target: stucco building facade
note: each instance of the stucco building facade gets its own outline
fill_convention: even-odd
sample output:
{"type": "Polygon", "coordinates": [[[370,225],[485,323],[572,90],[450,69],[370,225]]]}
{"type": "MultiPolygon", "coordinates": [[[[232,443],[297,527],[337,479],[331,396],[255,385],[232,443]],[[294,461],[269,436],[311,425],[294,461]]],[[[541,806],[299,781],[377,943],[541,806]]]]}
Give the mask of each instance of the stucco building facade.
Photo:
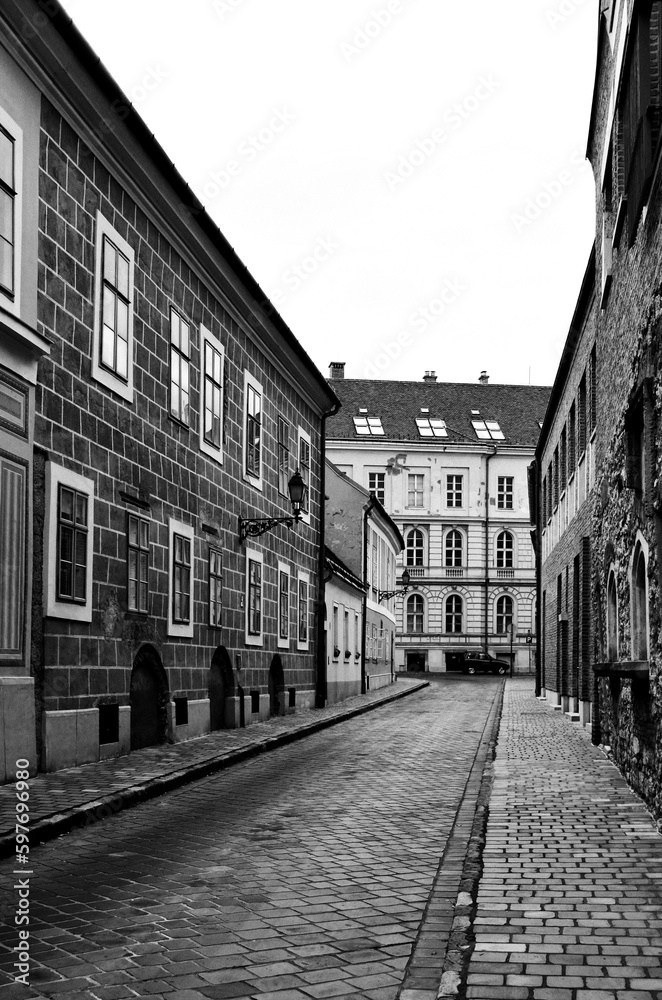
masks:
{"type": "Polygon", "coordinates": [[[397,619],[396,660],[398,669],[441,671],[453,668],[453,653],[482,649],[511,661],[518,672],[532,671],[535,660],[535,566],[530,534],[527,469],[532,459],[550,391],[544,387],[490,385],[485,373],[476,385],[438,382],[434,373],[428,373],[420,383],[344,379],[343,364],[331,365],[331,382],[343,405],[339,413],[328,421],[327,454],[339,468],[377,496],[401,531],[406,545],[398,566],[398,582],[405,565],[411,577],[409,591],[395,599],[394,607],[397,619]]]}

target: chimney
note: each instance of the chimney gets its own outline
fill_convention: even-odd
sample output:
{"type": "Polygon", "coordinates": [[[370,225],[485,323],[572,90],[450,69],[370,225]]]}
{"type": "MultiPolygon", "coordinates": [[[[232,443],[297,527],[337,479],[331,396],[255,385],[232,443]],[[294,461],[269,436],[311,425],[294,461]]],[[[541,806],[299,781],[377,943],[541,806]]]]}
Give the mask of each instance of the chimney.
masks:
{"type": "Polygon", "coordinates": [[[484,370],[480,372],[479,380],[480,384],[485,385],[487,385],[489,380],[489,376],[485,370],[484,370]]]}
{"type": "Polygon", "coordinates": [[[329,379],[343,380],[344,376],[345,362],[331,362],[329,368],[329,379]]]}
{"type": "Polygon", "coordinates": [[[426,371],[422,381],[427,382],[437,382],[437,376],[435,371],[426,371]]]}

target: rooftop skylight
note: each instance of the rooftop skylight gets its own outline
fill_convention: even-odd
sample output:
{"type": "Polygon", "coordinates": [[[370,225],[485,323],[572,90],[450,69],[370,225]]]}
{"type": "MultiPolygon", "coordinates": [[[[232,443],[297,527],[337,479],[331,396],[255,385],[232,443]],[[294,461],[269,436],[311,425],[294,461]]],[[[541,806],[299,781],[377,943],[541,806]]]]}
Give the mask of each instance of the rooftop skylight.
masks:
{"type": "Polygon", "coordinates": [[[504,440],[505,437],[497,421],[478,419],[474,419],[471,421],[478,438],[482,440],[504,440]]]}
{"type": "Polygon", "coordinates": [[[445,421],[437,418],[423,417],[415,418],[420,437],[448,437],[445,421]]]}
{"type": "Polygon", "coordinates": [[[384,435],[384,431],[380,417],[367,417],[362,415],[360,416],[354,416],[353,419],[356,433],[365,436],[373,435],[375,436],[384,435]]]}

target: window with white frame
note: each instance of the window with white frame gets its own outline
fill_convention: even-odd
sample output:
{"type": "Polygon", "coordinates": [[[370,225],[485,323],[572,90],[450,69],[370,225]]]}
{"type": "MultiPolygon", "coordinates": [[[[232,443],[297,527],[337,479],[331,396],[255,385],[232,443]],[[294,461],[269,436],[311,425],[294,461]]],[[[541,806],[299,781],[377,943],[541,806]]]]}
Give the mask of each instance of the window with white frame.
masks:
{"type": "Polygon", "coordinates": [[[96,223],[95,304],[92,367],[92,377],[98,382],[115,392],[130,403],[133,399],[133,329],[134,253],[130,244],[119,235],[101,213],[97,211],[96,223]]]}
{"type": "Polygon", "coordinates": [[[408,597],[406,605],[406,629],[408,633],[422,633],[424,630],[424,601],[421,595],[415,594],[408,597]]]}
{"type": "Polygon", "coordinates": [[[22,198],[22,130],[0,107],[0,289],[2,305],[12,312],[18,312],[20,304],[20,269],[22,198]]]}
{"type": "Polygon", "coordinates": [[[263,554],[259,551],[247,548],[246,553],[245,578],[245,642],[249,645],[263,645],[263,554]]]}
{"type": "Polygon", "coordinates": [[[349,630],[350,632],[349,619],[349,611],[344,608],[343,638],[343,653],[346,660],[351,656],[349,630]]]}
{"type": "Polygon", "coordinates": [[[514,602],[510,595],[502,595],[497,598],[496,605],[496,632],[499,634],[505,634],[510,632],[514,627],[514,602]]]}
{"type": "Polygon", "coordinates": [[[384,505],[385,499],[385,472],[368,472],[368,488],[370,493],[374,493],[377,499],[384,505]]]}
{"type": "Polygon", "coordinates": [[[244,379],[244,477],[258,488],[262,489],[262,444],[263,422],[263,392],[261,384],[246,371],[244,379]]]}
{"type": "Polygon", "coordinates": [[[92,618],[92,584],[94,509],[94,481],[49,462],[46,467],[47,524],[46,555],[46,570],[44,582],[45,612],[46,616],[90,622],[92,618]]]}
{"type": "Polygon", "coordinates": [[[291,575],[289,566],[282,562],[278,562],[278,648],[289,648],[290,628],[290,601],[291,575]]]}
{"type": "Polygon", "coordinates": [[[413,474],[409,473],[407,483],[407,506],[411,508],[422,508],[424,505],[424,489],[425,479],[424,474],[413,474]]]}
{"type": "Polygon", "coordinates": [[[461,532],[457,529],[451,529],[446,533],[444,549],[445,566],[455,568],[463,566],[463,537],[461,532]]]}
{"type": "Polygon", "coordinates": [[[170,415],[184,424],[190,424],[190,357],[191,353],[190,332],[190,325],[175,308],[171,308],[170,313],[170,415]]]}
{"type": "Polygon", "coordinates": [[[290,477],[290,424],[284,417],[278,416],[278,489],[280,494],[285,497],[289,496],[288,489],[288,485],[290,477]]]}
{"type": "Polygon", "coordinates": [[[298,463],[299,471],[305,487],[303,499],[303,507],[304,519],[308,524],[310,520],[310,494],[311,474],[310,470],[311,458],[311,439],[309,434],[301,428],[298,429],[298,463]]]}
{"type": "Polygon", "coordinates": [[[202,376],[200,433],[200,450],[221,463],[223,460],[224,377],[224,367],[225,361],[223,345],[202,325],[200,329],[201,336],[202,376]]]}
{"type": "Polygon", "coordinates": [[[208,571],[209,618],[209,626],[215,628],[222,628],[223,598],[223,555],[220,549],[209,546],[208,571]]]}
{"type": "Polygon", "coordinates": [[[496,544],[496,564],[497,568],[512,568],[514,564],[514,544],[513,535],[507,531],[502,531],[497,535],[496,544]]]}
{"type": "Polygon", "coordinates": [[[445,604],[445,633],[460,633],[463,631],[462,626],[462,618],[463,604],[461,596],[457,594],[452,594],[447,597],[445,604]]]}
{"type": "Polygon", "coordinates": [[[307,650],[309,647],[309,575],[299,570],[298,579],[298,615],[297,650],[307,650]]]}
{"type": "Polygon", "coordinates": [[[144,614],[148,613],[149,588],[148,584],[150,543],[149,535],[150,523],[146,518],[128,512],[127,517],[127,605],[129,610],[144,614]]]}
{"type": "Polygon", "coordinates": [[[194,527],[171,518],[169,522],[169,584],[168,607],[168,635],[181,637],[193,637],[193,587],[194,527]]]}
{"type": "Polygon", "coordinates": [[[425,563],[425,538],[423,532],[419,529],[413,529],[407,534],[406,543],[406,566],[423,566],[425,563]]]}
{"type": "Polygon", "coordinates": [[[332,658],[336,660],[340,657],[341,652],[340,648],[339,629],[339,616],[340,612],[338,604],[334,604],[333,607],[332,630],[332,658]]]}
{"type": "Polygon", "coordinates": [[[497,481],[497,509],[513,509],[514,477],[510,476],[498,476],[497,481]]]}
{"type": "Polygon", "coordinates": [[[463,505],[463,476],[459,474],[447,474],[446,479],[446,506],[449,508],[461,508],[463,505]]]}
{"type": "Polygon", "coordinates": [[[355,659],[359,659],[361,651],[360,644],[361,639],[360,616],[358,612],[355,612],[354,617],[354,641],[355,659]]]}

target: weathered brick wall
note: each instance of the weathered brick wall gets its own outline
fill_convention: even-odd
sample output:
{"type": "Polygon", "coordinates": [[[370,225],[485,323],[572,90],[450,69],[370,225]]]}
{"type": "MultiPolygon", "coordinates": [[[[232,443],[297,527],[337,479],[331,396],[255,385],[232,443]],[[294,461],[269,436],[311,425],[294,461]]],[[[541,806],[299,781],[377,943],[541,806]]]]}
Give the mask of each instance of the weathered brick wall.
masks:
{"type": "MultiPolygon", "coordinates": [[[[93,621],[91,625],[48,618],[34,657],[45,665],[43,695],[45,709],[89,708],[109,699],[127,705],[133,656],[143,642],[154,643],[167,670],[170,693],[206,698],[209,666],[215,647],[225,645],[234,661],[240,652],[243,689],[266,691],[268,666],[276,650],[277,558],[310,572],[311,624],[317,587],[317,547],[319,528],[319,418],[245,334],[234,319],[57,111],[44,99],[40,157],[39,309],[40,329],[54,340],[51,356],[41,362],[37,387],[35,441],[52,460],[95,480],[95,505],[93,621]],[[95,236],[94,224],[97,208],[135,251],[134,339],[135,349],[135,398],[131,406],[95,382],[91,375],[95,236]],[[264,552],[265,648],[245,648],[244,637],[245,554],[238,540],[238,517],[273,513],[274,502],[285,514],[290,503],[277,496],[277,415],[311,433],[311,526],[282,527],[250,543],[264,552]],[[199,451],[200,322],[221,338],[226,351],[226,441],[223,467],[199,451]],[[194,638],[177,640],[166,636],[168,517],[195,525],[194,638]],[[149,499],[151,523],[150,615],[146,618],[126,611],[126,511],[131,508],[119,497],[122,490],[149,499]],[[191,425],[189,429],[168,418],[170,304],[180,307],[192,322],[191,387],[191,425]],[[261,494],[242,480],[243,370],[247,368],[264,384],[264,490],[261,494]],[[207,563],[208,541],[224,550],[224,628],[207,628],[207,563]],[[217,529],[217,536],[204,533],[203,524],[217,529]]],[[[296,653],[296,607],[292,607],[291,651],[281,651],[287,687],[314,688],[315,634],[311,631],[309,653],[296,653]]],[[[37,489],[34,504],[44,506],[37,489]]]]}

